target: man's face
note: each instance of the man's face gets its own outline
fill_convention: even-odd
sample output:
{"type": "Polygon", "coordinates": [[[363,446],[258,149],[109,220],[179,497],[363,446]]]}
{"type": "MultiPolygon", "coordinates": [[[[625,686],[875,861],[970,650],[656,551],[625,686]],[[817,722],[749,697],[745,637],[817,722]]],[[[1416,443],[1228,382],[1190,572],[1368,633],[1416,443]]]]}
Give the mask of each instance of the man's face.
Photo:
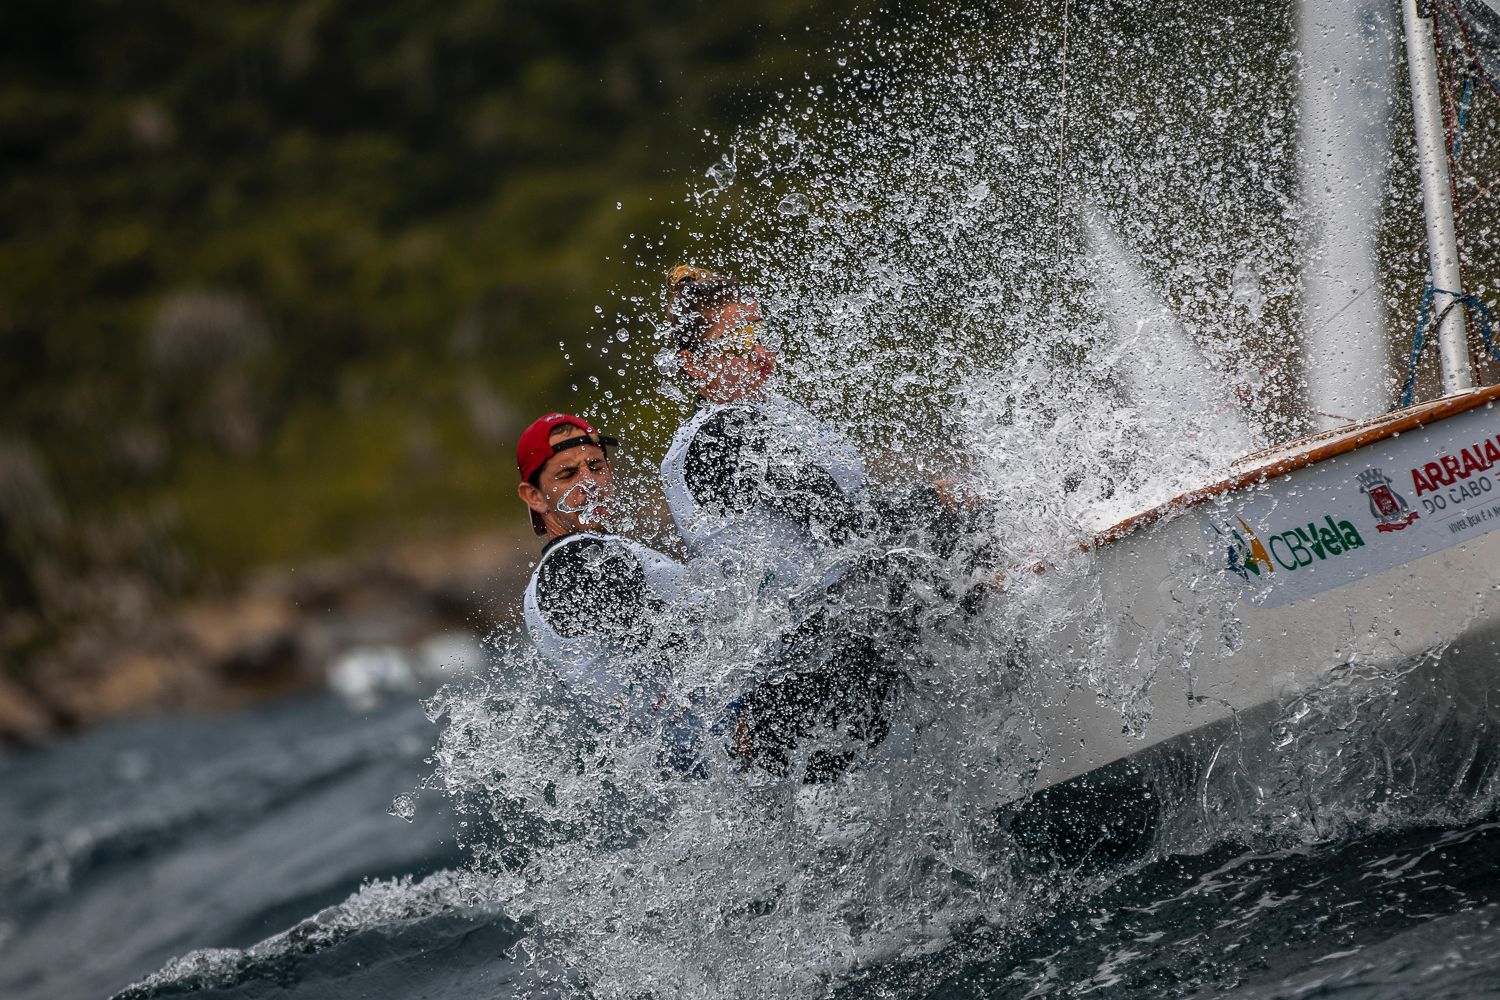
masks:
{"type": "Polygon", "coordinates": [[[709,311],[710,324],[698,348],[680,353],[683,371],[701,394],[716,402],[727,402],[756,394],[775,369],[776,353],[763,339],[763,317],[758,304],[737,301],[709,311]]]}
{"type": "MultiPolygon", "coordinates": [[[[603,447],[590,443],[576,446],[552,455],[540,470],[535,484],[521,483],[518,490],[522,500],[540,516],[551,538],[581,530],[605,529],[612,486],[612,472],[603,447]]],[[[558,425],[549,434],[549,443],[554,444],[583,435],[584,431],[571,425],[558,425]]]]}

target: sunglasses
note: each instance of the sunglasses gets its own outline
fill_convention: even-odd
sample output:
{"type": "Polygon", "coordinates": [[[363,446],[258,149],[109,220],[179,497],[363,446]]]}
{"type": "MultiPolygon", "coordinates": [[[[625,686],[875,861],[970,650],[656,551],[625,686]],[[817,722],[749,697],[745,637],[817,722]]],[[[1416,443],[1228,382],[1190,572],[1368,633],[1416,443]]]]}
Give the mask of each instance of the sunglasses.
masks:
{"type": "Polygon", "coordinates": [[[695,349],[695,353],[701,356],[713,354],[730,357],[741,357],[753,354],[760,348],[765,347],[775,351],[775,346],[767,336],[763,322],[749,322],[713,340],[703,342],[695,349]]]}

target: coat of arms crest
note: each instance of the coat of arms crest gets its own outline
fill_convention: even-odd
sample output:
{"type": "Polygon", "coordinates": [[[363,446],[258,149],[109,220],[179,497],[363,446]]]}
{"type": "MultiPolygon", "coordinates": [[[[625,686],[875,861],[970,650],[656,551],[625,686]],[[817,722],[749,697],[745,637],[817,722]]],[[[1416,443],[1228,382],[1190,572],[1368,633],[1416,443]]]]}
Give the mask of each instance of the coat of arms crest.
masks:
{"type": "Polygon", "coordinates": [[[1411,510],[1405,499],[1392,488],[1392,480],[1378,468],[1370,468],[1357,476],[1361,491],[1367,495],[1371,514],[1377,520],[1376,531],[1384,533],[1402,530],[1419,518],[1419,514],[1411,510]]]}

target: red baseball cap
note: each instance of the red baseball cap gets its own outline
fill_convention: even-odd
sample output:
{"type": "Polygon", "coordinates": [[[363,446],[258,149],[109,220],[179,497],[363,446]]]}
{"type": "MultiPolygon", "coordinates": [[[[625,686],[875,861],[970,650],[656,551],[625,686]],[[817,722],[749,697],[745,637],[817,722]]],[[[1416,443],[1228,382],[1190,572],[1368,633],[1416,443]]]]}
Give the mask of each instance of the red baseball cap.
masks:
{"type": "MultiPolygon", "coordinates": [[[[522,432],[517,445],[518,470],[522,481],[530,481],[552,456],[575,447],[591,444],[602,448],[619,444],[616,439],[602,435],[588,422],[574,415],[554,411],[539,418],[522,432]],[[554,444],[550,442],[551,432],[559,426],[571,426],[579,430],[578,436],[567,438],[554,444]]],[[[537,534],[545,534],[546,530],[535,510],[531,512],[532,525],[537,534]]]]}

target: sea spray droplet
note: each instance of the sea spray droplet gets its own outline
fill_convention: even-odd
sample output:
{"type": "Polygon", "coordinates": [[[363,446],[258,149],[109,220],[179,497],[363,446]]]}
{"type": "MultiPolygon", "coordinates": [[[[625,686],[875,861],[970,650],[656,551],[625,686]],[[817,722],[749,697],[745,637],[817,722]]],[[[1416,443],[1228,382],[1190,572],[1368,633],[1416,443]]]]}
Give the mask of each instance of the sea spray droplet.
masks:
{"type": "Polygon", "coordinates": [[[394,798],[388,810],[388,814],[399,818],[409,823],[414,820],[416,809],[415,800],[410,794],[402,793],[394,798]]]}
{"type": "Polygon", "coordinates": [[[808,212],[810,205],[809,199],[804,195],[797,193],[793,193],[785,196],[776,207],[777,212],[783,216],[790,217],[803,215],[808,212]]]}
{"type": "Polygon", "coordinates": [[[708,169],[705,174],[714,184],[716,192],[722,192],[729,188],[734,182],[737,171],[734,154],[721,155],[720,161],[708,169]]]}

